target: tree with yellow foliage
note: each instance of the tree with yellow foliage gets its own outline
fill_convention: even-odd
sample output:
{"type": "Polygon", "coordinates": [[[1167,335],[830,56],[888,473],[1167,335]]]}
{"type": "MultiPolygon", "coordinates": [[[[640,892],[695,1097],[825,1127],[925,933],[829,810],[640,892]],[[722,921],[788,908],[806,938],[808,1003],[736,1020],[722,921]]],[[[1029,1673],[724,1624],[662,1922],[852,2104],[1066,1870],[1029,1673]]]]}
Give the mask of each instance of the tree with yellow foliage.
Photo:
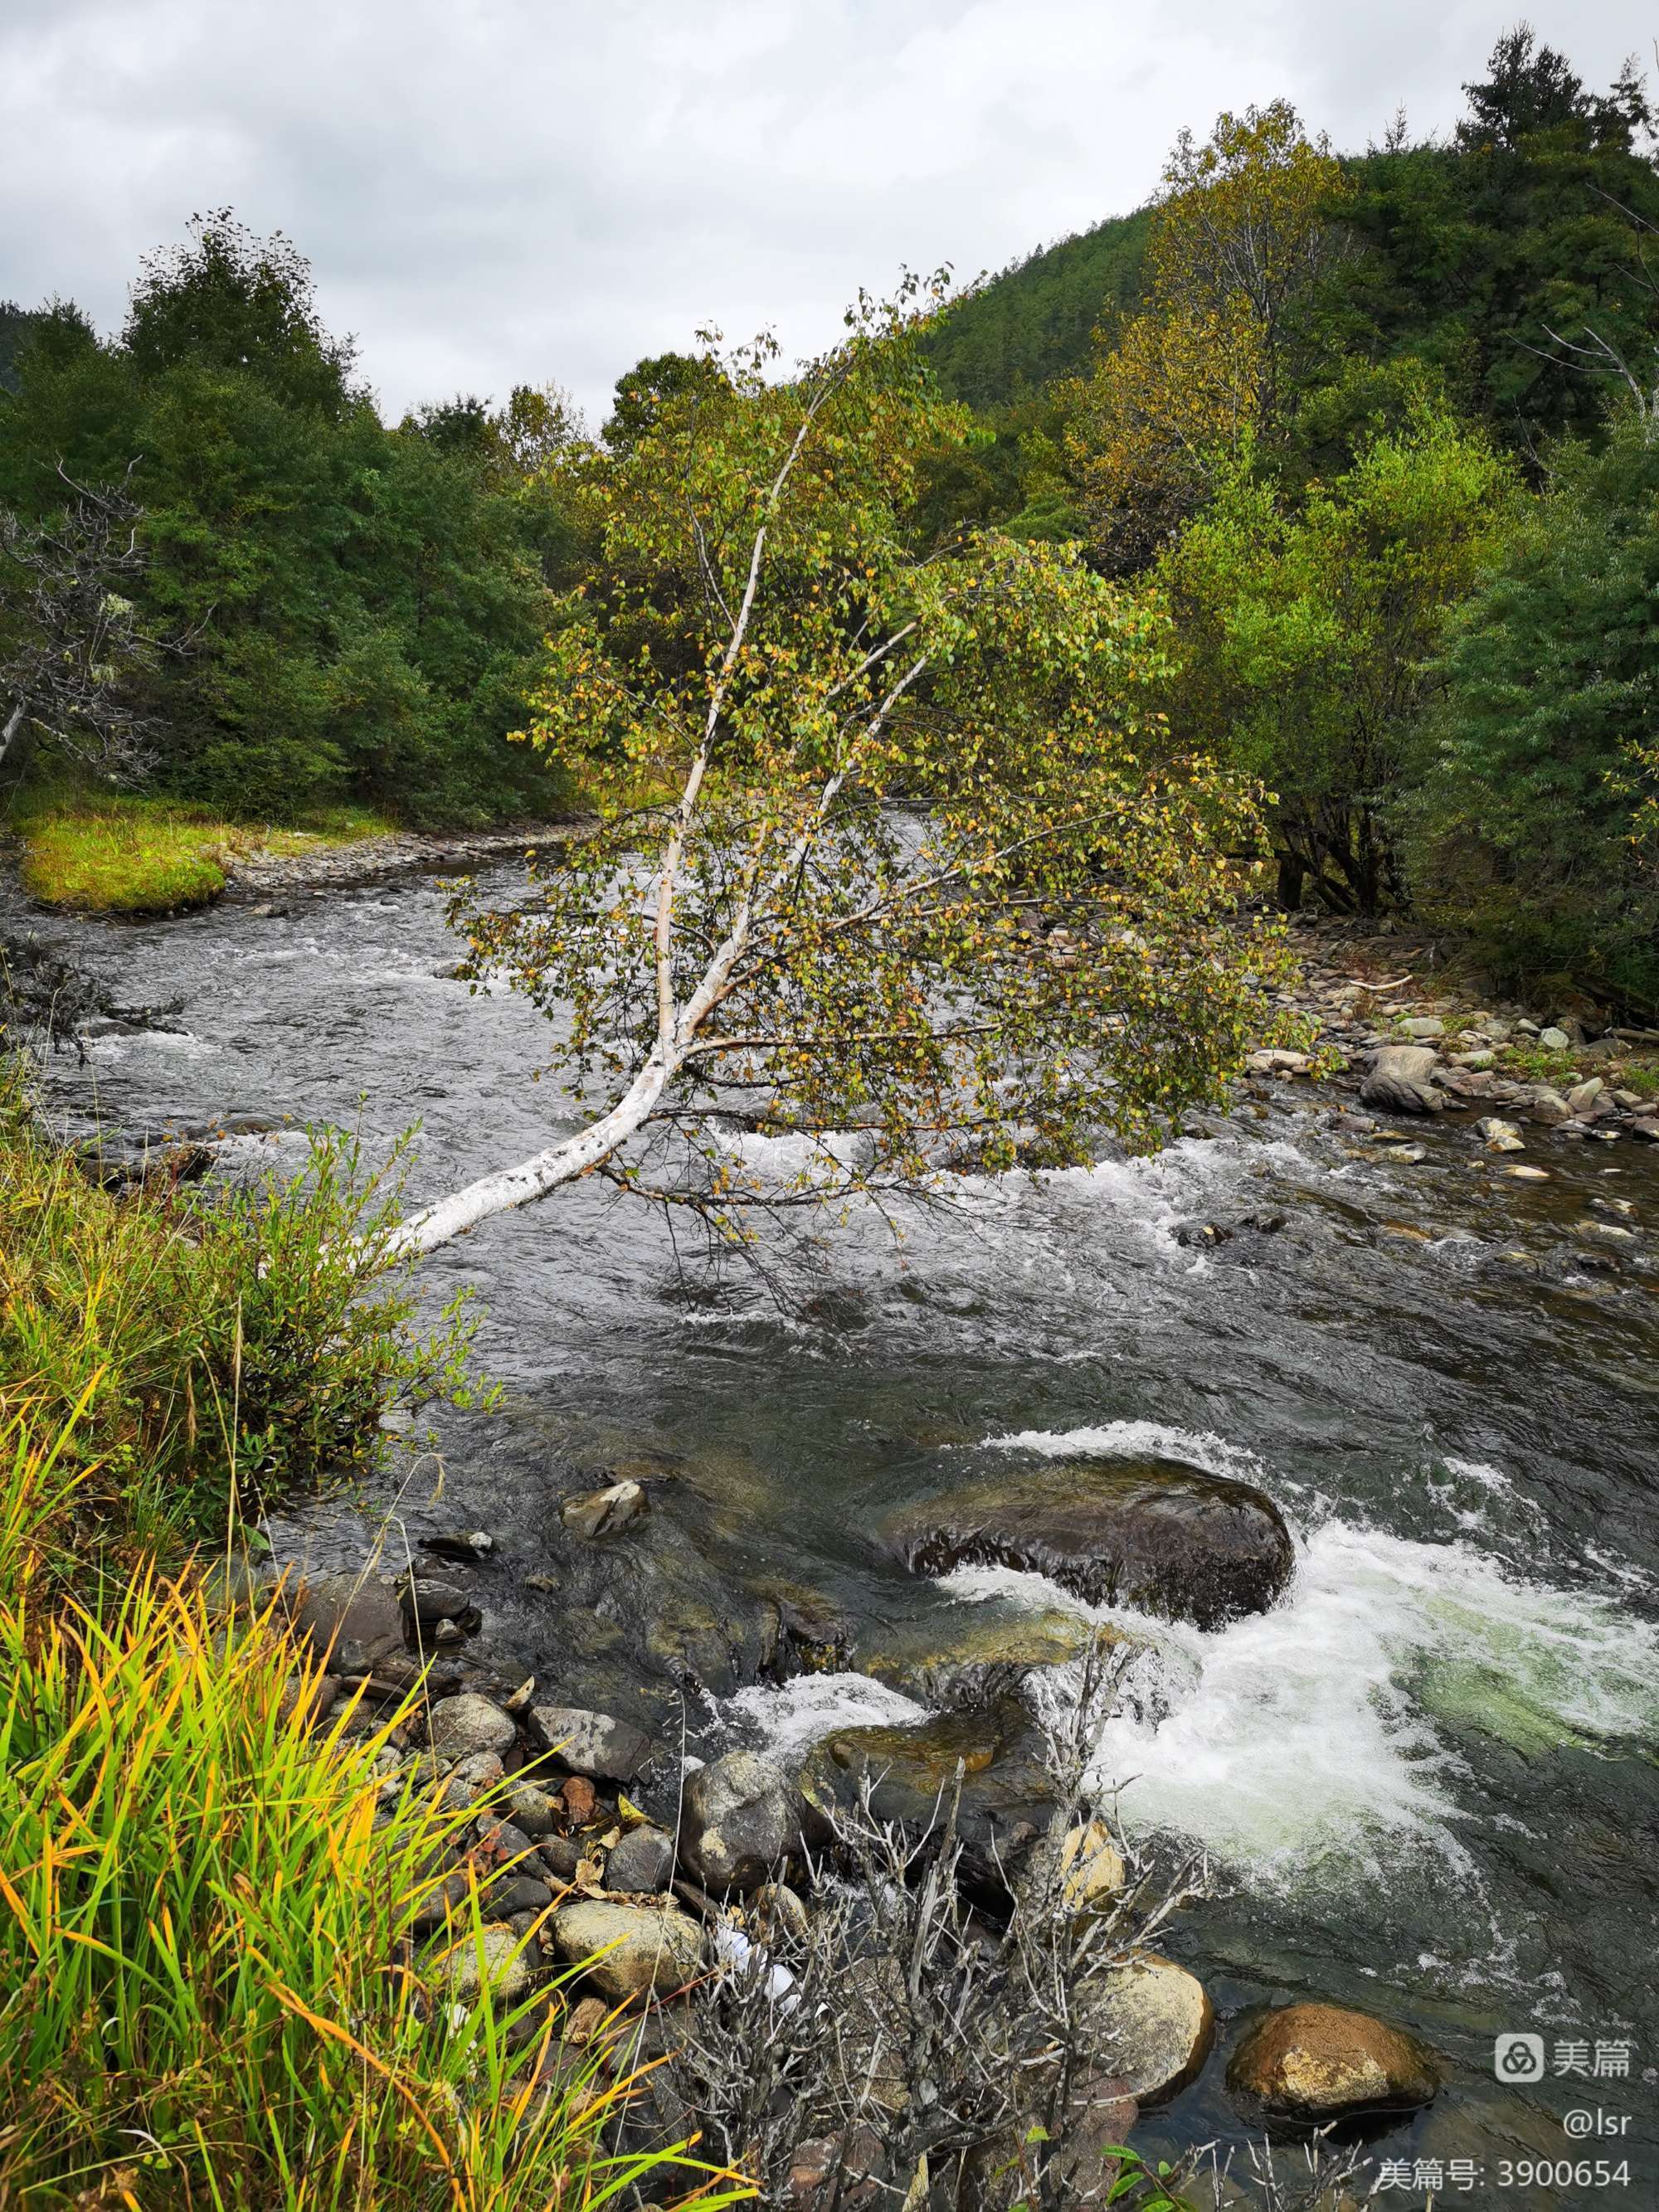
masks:
{"type": "Polygon", "coordinates": [[[552,1018],[550,1054],[567,1095],[541,1151],[428,1205],[398,1231],[398,1249],[419,1253],[589,1173],[691,1213],[737,1244],[768,1214],[927,1194],[953,1173],[1088,1162],[1103,1133],[1150,1151],[1194,1102],[1220,1096],[1263,1024],[1281,947],[1271,928],[1240,928],[1234,854],[1261,841],[1253,791],[1209,761],[1175,759],[1164,726],[1142,705],[1164,665],[1163,620],[1146,600],[1094,574],[1075,550],[981,531],[922,552],[910,527],[922,455],[963,442],[971,425],[934,390],[917,341],[938,289],[909,280],[892,303],[860,301],[841,344],[782,379],[769,339],[647,393],[620,434],[558,455],[563,492],[595,561],[560,603],[527,739],[593,795],[598,820],[535,868],[529,896],[500,908],[476,890],[455,901],[474,981],[505,979],[552,1018]]]}
{"type": "Polygon", "coordinates": [[[1289,393],[1310,342],[1309,310],[1319,283],[1343,248],[1334,212],[1344,193],[1341,165],[1324,138],[1309,139],[1293,107],[1283,100],[1222,116],[1202,145],[1183,131],[1167,164],[1148,258],[1151,278],[1147,307],[1102,343],[1095,368],[1073,389],[1072,458],[1084,487],[1093,539],[1107,566],[1127,568],[1142,563],[1200,503],[1248,431],[1263,453],[1284,436],[1289,393]]]}

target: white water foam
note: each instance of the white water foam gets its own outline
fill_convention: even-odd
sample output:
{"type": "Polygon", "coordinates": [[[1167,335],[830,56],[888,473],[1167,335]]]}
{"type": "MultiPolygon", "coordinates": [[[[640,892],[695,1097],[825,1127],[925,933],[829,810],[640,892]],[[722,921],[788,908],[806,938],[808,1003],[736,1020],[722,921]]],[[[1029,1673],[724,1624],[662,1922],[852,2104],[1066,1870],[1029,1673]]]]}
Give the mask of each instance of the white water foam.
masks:
{"type": "Polygon", "coordinates": [[[927,1718],[931,1709],[872,1677],[849,1671],[799,1675],[778,1686],[756,1686],[741,1689],[720,1705],[726,1717],[757,1735],[763,1752],[788,1765],[835,1729],[844,1728],[905,1725],[927,1718]]]}
{"type": "Polygon", "coordinates": [[[986,1440],[988,1449],[1026,1451],[1056,1458],[1097,1455],[1170,1458],[1219,1476],[1261,1481],[1261,1463],[1255,1455],[1210,1431],[1192,1431],[1176,1425],[1140,1419],[1126,1419],[1063,1431],[1030,1430],[986,1440]]]}
{"type": "Polygon", "coordinates": [[[1532,1544],[1546,1524],[1542,1506],[1517,1490],[1510,1478],[1498,1468],[1447,1454],[1424,1469],[1426,1487],[1448,1519],[1463,1533],[1532,1544]]]}
{"type": "MultiPolygon", "coordinates": [[[[1467,1815],[1468,1769],[1456,1744],[1472,1735],[1497,1736],[1535,1754],[1558,1745],[1640,1737],[1659,1726],[1659,1633],[1604,1595],[1527,1581],[1465,1541],[1424,1543],[1331,1518],[1308,1535],[1288,1597],[1273,1610],[1211,1633],[1127,1611],[1088,1607],[1045,1577],[997,1568],[959,1568],[941,1583],[956,1598],[1065,1609],[1130,1629],[1153,1647],[1127,1677],[1119,1709],[1100,1734],[1091,1777],[1131,1829],[1177,1832],[1267,1887],[1377,1877],[1384,1863],[1431,1851],[1462,1861],[1454,1825],[1467,1815]]],[[[1231,1474],[1249,1456],[1221,1442],[1150,1424],[1121,1423],[1056,1437],[998,1440],[1055,1453],[1176,1449],[1182,1457],[1231,1474]]],[[[1075,1668],[1033,1679],[1061,1704],[1077,1690],[1075,1668]]]]}

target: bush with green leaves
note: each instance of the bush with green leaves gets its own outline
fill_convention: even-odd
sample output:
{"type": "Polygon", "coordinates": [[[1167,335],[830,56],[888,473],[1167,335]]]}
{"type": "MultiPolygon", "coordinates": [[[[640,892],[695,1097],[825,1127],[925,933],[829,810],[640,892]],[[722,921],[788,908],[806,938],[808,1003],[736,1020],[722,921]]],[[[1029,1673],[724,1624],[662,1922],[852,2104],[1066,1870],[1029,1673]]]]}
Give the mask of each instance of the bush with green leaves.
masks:
{"type": "Polygon", "coordinates": [[[1255,470],[1250,445],[1224,473],[1212,502],[1168,549],[1155,574],[1175,618],[1180,665],[1165,694],[1174,728],[1182,741],[1206,744],[1273,791],[1273,835],[1285,903],[1298,904],[1304,880],[1333,908],[1370,911],[1399,888],[1394,817],[1413,765],[1415,726],[1433,684],[1425,667],[1449,608],[1471,588],[1513,508],[1512,473],[1486,441],[1419,394],[1406,424],[1364,442],[1352,465],[1328,484],[1315,483],[1297,507],[1255,470]]]}
{"type": "Polygon", "coordinates": [[[381,1448],[378,1418],[392,1395],[478,1400],[465,1364],[471,1328],[458,1302],[447,1307],[428,1335],[414,1330],[415,1295],[405,1278],[380,1261],[397,1217],[398,1165],[368,1174],[355,1138],[320,1133],[301,1173],[240,1188],[193,1193],[176,1188],[163,1153],[143,1183],[121,1195],[102,1188],[30,1121],[19,1076],[0,1067],[0,1405],[27,1402],[45,1421],[76,1421],[68,1451],[88,1472],[52,1540],[62,1571],[87,1571],[97,1558],[222,1537],[233,1505],[247,1519],[287,1492],[364,1468],[381,1448]]]}
{"type": "Polygon", "coordinates": [[[1516,986],[1566,978],[1651,1006],[1659,1000],[1659,864],[1644,831],[1659,786],[1659,421],[1634,405],[1619,413],[1604,449],[1573,443],[1556,453],[1550,487],[1516,534],[1506,555],[1458,617],[1437,671],[1444,695],[1428,729],[1422,792],[1413,811],[1413,874],[1429,912],[1472,933],[1503,981],[1516,986]]]}

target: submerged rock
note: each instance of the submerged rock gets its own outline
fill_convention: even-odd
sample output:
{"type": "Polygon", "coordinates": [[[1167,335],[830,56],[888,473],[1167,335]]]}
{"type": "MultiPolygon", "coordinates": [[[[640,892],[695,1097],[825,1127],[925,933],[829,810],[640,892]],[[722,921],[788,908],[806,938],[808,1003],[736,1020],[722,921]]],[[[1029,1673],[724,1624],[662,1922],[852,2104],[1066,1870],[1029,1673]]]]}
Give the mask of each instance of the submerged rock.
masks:
{"type": "Polygon", "coordinates": [[[1433,2055],[1415,2037],[1366,2014],[1321,2002],[1306,2002],[1272,2010],[1249,2032],[1235,2052],[1227,2071],[1228,2090],[1248,2118],[1291,2128],[1309,2129],[1375,2116],[1380,2119],[1417,2109],[1432,2100],[1441,2084],[1433,2055]]]}
{"type": "MultiPolygon", "coordinates": [[[[860,1646],[857,1670],[893,1685],[931,1706],[981,1705],[1015,1691],[1032,1670],[1064,1665],[1086,1653],[1097,1632],[1085,1618],[1056,1607],[1041,1611],[1011,1610],[992,1602],[932,1611],[918,1620],[881,1624],[860,1646]]],[[[1130,1644],[1128,1632],[1109,1626],[1098,1632],[1103,1644],[1130,1644]]]]}
{"type": "Polygon", "coordinates": [[[1286,1588],[1295,1563],[1292,1540],[1279,1510],[1261,1490],[1171,1462],[1069,1458],[1044,1462],[897,1513],[884,1524],[886,1539],[911,1571],[936,1577],[963,1565],[1000,1565],[1047,1574],[1091,1604],[1136,1607],[1212,1629],[1271,1606],[1286,1588]]]}
{"type": "Polygon", "coordinates": [[[629,1479],[597,1492],[566,1501],[560,1510],[563,1526],[585,1540],[592,1540],[618,1534],[647,1511],[647,1500],[642,1486],[629,1479]]]}
{"type": "Polygon", "coordinates": [[[964,1771],[957,1814],[957,1832],[964,1848],[962,1873],[970,1888],[1003,1896],[1039,1842],[1051,1816],[1056,1793],[1038,1731],[1023,1706],[1008,1698],[988,1708],[938,1715],[914,1725],[842,1729],[824,1738],[810,1754],[799,1777],[804,1794],[823,1808],[852,1806],[867,1783],[872,1816],[919,1832],[942,1823],[953,1796],[958,1764],[964,1771]]]}
{"type": "Polygon", "coordinates": [[[495,1551],[495,1538],[486,1532],[475,1530],[464,1532],[436,1534],[420,1538],[420,1547],[438,1558],[458,1564],[471,1564],[489,1556],[495,1551]]]}

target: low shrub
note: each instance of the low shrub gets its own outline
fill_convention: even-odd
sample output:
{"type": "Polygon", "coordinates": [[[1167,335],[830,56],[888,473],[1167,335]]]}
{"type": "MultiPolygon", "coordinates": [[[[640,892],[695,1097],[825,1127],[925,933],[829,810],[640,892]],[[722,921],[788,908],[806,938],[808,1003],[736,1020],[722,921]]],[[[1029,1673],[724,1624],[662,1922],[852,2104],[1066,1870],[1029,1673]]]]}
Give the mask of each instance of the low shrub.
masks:
{"type": "Polygon", "coordinates": [[[163,1168],[119,1196],[99,1187],[33,1123],[15,1065],[9,1077],[0,1066],[0,1401],[28,1401],[49,1427],[60,1428],[81,1409],[64,1452],[84,1477],[39,1535],[61,1579],[112,1553],[118,1564],[140,1549],[165,1552],[222,1536],[233,1508],[244,1521],[288,1491],[369,1465],[382,1447],[378,1416],[392,1395],[480,1402],[465,1362],[472,1329],[457,1298],[422,1336],[412,1328],[416,1304],[407,1267],[388,1267],[380,1254],[397,1213],[401,1155],[379,1173],[366,1173],[357,1139],[336,1131],[315,1135],[307,1167],[295,1176],[243,1190],[179,1189],[163,1168]]]}

